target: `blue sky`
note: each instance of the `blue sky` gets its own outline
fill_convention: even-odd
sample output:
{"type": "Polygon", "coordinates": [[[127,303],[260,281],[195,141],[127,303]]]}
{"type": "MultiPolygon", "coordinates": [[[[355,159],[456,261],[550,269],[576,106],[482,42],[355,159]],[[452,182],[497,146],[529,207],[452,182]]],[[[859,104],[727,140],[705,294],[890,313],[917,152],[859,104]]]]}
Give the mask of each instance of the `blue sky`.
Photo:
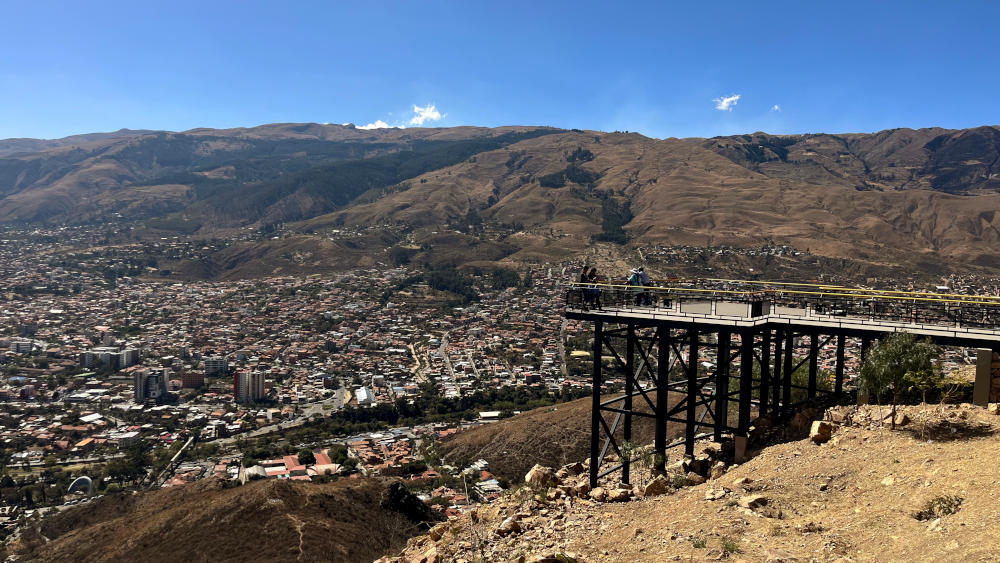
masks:
{"type": "Polygon", "coordinates": [[[78,133],[133,128],[181,130],[197,127],[233,127],[275,122],[318,122],[433,126],[522,124],[640,132],[653,137],[707,136],[762,131],[777,133],[878,131],[886,128],[939,126],[957,128],[1000,123],[1000,1],[803,2],[468,2],[260,2],[186,1],[156,2],[0,0],[0,136],[53,138],[78,133]]]}

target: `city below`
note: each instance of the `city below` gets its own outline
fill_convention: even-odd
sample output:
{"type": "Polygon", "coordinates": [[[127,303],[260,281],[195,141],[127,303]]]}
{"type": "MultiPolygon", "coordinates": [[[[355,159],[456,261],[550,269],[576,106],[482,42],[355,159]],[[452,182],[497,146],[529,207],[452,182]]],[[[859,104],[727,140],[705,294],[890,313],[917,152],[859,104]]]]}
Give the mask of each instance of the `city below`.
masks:
{"type": "MultiPolygon", "coordinates": [[[[196,259],[200,245],[181,239],[130,245],[98,245],[94,229],[5,231],[0,270],[6,285],[0,299],[1,437],[6,457],[5,500],[13,506],[0,520],[7,534],[15,530],[20,516],[60,509],[123,488],[149,489],[174,486],[211,477],[240,482],[256,479],[325,480],[365,476],[402,476],[434,509],[453,515],[472,502],[495,499],[510,482],[492,473],[486,460],[466,460],[458,467],[439,457],[436,442],[467,427],[490,423],[528,409],[590,394],[590,345],[583,323],[562,318],[566,289],[579,279],[582,262],[551,264],[515,270],[504,268],[461,274],[454,270],[427,272],[383,263],[330,275],[279,276],[227,281],[178,281],[164,278],[150,252],[196,259]],[[86,475],[90,491],[79,485],[86,475]]],[[[997,279],[951,278],[925,288],[970,293],[998,292],[997,279]]],[[[689,249],[650,249],[648,258],[668,269],[692,262],[689,249]]],[[[962,374],[975,362],[974,351],[950,347],[943,357],[943,367],[962,374]]],[[[836,351],[831,344],[821,348],[819,366],[829,380],[836,351]]],[[[856,371],[860,342],[849,340],[848,372],[856,371]]],[[[602,391],[621,389],[624,374],[611,372],[602,391]]],[[[710,347],[697,358],[708,368],[718,360],[710,347]]],[[[797,342],[796,357],[808,353],[805,344],[797,342]]],[[[758,252],[800,254],[788,248],[758,252]]],[[[898,288],[921,289],[909,281],[898,288]]]]}
{"type": "MultiPolygon", "coordinates": [[[[53,241],[89,246],[88,230],[8,233],[1,249],[4,290],[0,297],[1,436],[9,475],[19,485],[2,489],[29,512],[86,501],[68,490],[78,476],[90,476],[96,493],[127,488],[167,487],[209,477],[243,481],[258,478],[309,480],[365,475],[401,475],[414,481],[442,511],[469,502],[453,485],[463,472],[474,477],[472,494],[479,498],[494,496],[502,489],[483,460],[443,476],[424,461],[428,442],[454,433],[459,427],[490,422],[524,409],[582,396],[589,392],[589,373],[581,368],[572,373],[563,362],[564,341],[577,330],[562,321],[563,282],[571,276],[565,265],[451,278],[383,265],[326,276],[276,277],[226,282],[179,282],[167,280],[127,247],[64,252],[53,241]]],[[[189,251],[192,243],[163,241],[162,246],[176,252],[189,251]]],[[[18,520],[13,513],[3,517],[8,533],[18,520]]]]}

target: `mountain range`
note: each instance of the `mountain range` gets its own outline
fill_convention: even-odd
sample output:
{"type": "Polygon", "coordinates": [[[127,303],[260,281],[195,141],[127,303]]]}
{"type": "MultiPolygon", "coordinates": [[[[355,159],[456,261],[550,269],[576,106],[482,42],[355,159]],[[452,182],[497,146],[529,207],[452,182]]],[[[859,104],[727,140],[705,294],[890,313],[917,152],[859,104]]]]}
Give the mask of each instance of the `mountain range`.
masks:
{"type": "MultiPolygon", "coordinates": [[[[118,222],[142,225],[141,233],[216,237],[251,230],[280,231],[297,246],[338,253],[346,248],[326,235],[347,230],[367,233],[361,248],[367,252],[402,245],[474,248],[473,256],[485,260],[532,260],[558,258],[585,251],[596,243],[643,248],[674,245],[750,247],[763,244],[784,244],[823,257],[928,268],[1000,269],[1000,128],[892,130],[869,134],[742,135],[710,138],[652,139],[636,133],[569,130],[546,127],[364,129],[348,124],[275,124],[239,129],[198,129],[182,132],[124,130],[55,140],[12,139],[0,141],[0,224],[80,224],[118,222]]],[[[243,247],[229,252],[268,252],[263,241],[258,248],[243,247]]]]}

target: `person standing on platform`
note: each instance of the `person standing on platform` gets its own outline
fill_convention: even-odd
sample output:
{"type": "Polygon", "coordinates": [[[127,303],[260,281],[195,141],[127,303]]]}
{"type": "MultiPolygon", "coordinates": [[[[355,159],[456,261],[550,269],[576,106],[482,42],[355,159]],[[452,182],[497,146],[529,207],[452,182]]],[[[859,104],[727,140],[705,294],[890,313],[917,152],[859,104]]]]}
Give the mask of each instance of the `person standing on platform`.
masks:
{"type": "Polygon", "coordinates": [[[581,272],[579,280],[583,309],[587,311],[588,306],[592,305],[593,297],[589,283],[590,281],[588,274],[588,269],[585,265],[581,272]]]}
{"type": "Polygon", "coordinates": [[[602,309],[601,298],[601,290],[597,286],[602,280],[595,266],[587,273],[587,280],[590,284],[588,291],[592,293],[590,298],[597,310],[598,309],[602,309]]]}
{"type": "Polygon", "coordinates": [[[642,305],[644,301],[641,286],[642,286],[640,269],[634,268],[629,271],[629,276],[627,279],[627,283],[630,287],[629,292],[634,295],[634,305],[642,305]]]}
{"type": "Polygon", "coordinates": [[[642,304],[648,306],[652,306],[653,303],[652,294],[650,290],[651,279],[649,275],[644,271],[644,267],[639,266],[638,271],[642,288],[642,304]]]}

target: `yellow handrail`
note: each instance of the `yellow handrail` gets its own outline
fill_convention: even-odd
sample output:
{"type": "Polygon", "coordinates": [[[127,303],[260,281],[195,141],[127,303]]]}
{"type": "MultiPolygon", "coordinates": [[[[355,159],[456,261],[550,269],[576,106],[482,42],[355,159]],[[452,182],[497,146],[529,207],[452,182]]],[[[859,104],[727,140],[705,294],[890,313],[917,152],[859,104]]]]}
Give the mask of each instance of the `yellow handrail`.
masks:
{"type": "MultiPolygon", "coordinates": [[[[899,301],[963,304],[973,304],[995,306],[1000,307],[1000,302],[992,299],[1000,299],[989,296],[965,296],[954,293],[954,297],[962,297],[962,299],[946,299],[931,297],[918,297],[918,295],[945,295],[941,294],[930,294],[899,292],[891,293],[903,293],[907,296],[876,294],[864,294],[860,295],[846,292],[829,291],[823,292],[796,290],[780,290],[766,289],[750,291],[652,286],[635,286],[627,284],[618,284],[583,282],[572,282],[571,286],[590,288],[619,288],[665,292],[682,292],[708,294],[741,294],[754,293],[804,295],[827,297],[845,297],[892,300],[899,301]],[[990,301],[984,301],[980,299],[991,299],[990,301]]],[[[848,288],[843,288],[848,291],[855,291],[848,288]]],[[[879,290],[861,290],[875,292],[879,290]]]]}
{"type": "Polygon", "coordinates": [[[928,297],[974,297],[978,299],[996,300],[1000,301],[1000,296],[985,296],[981,295],[971,296],[962,294],[948,293],[922,292],[894,290],[887,290],[856,288],[826,284],[817,284],[797,282],[778,282],[754,280],[732,280],[716,278],[705,278],[701,281],[727,282],[730,283],[742,283],[754,285],[774,285],[789,286],[816,287],[822,289],[829,289],[856,292],[909,295],[928,297]]]}

